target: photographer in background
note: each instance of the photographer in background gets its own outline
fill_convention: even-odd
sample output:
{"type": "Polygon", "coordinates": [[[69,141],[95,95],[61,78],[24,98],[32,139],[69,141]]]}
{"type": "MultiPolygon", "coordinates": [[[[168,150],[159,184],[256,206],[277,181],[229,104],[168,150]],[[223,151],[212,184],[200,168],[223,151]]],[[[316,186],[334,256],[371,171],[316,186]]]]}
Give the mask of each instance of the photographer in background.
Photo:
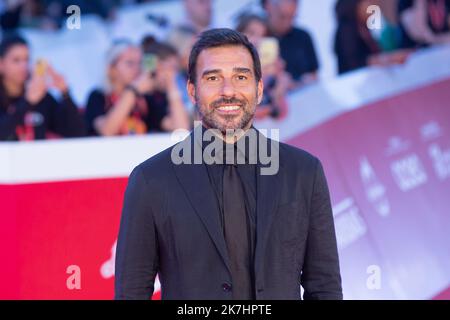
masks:
{"type": "Polygon", "coordinates": [[[265,87],[263,98],[256,110],[255,119],[262,119],[269,116],[273,118],[283,118],[286,114],[288,109],[287,104],[286,97],[288,89],[291,83],[291,78],[284,69],[285,65],[279,54],[279,50],[278,41],[272,37],[268,37],[268,28],[267,21],[263,18],[255,14],[244,14],[239,17],[236,30],[246,35],[248,39],[257,49],[261,60],[262,78],[265,87]]]}
{"type": "MultiPolygon", "coordinates": [[[[85,113],[89,135],[100,135],[105,136],[139,134],[144,134],[148,132],[169,131],[179,128],[187,128],[189,124],[188,118],[183,106],[179,103],[177,94],[170,95],[171,100],[168,108],[162,108],[154,96],[160,89],[166,69],[163,64],[156,65],[156,59],[143,59],[143,53],[141,48],[126,40],[121,40],[115,42],[108,52],[107,57],[106,83],[104,89],[96,89],[92,91],[88,99],[85,113]],[[158,72],[157,68],[162,69],[158,72]]],[[[173,69],[167,68],[168,73],[173,69]]]]}
{"type": "Polygon", "coordinates": [[[191,126],[188,108],[183,99],[183,91],[185,87],[181,88],[179,84],[179,76],[182,69],[179,55],[174,47],[168,44],[156,41],[152,43],[143,43],[144,59],[148,61],[144,65],[148,72],[153,75],[154,85],[153,89],[147,97],[150,113],[149,121],[150,131],[172,131],[178,129],[190,129],[191,126]]]}
{"type": "Polygon", "coordinates": [[[70,96],[67,84],[62,76],[56,73],[50,65],[44,60],[39,60],[30,74],[29,67],[29,48],[27,42],[19,36],[14,34],[9,34],[4,37],[0,45],[0,140],[30,140],[63,137],[79,137],[85,134],[84,124],[76,106],[70,96]],[[59,102],[47,92],[51,88],[56,89],[61,93],[63,99],[59,102]]]}
{"type": "Polygon", "coordinates": [[[318,78],[319,63],[311,35],[304,29],[294,26],[294,21],[297,14],[299,0],[261,0],[261,7],[266,11],[269,30],[269,35],[277,38],[279,42],[280,54],[286,65],[286,70],[290,75],[292,79],[290,89],[295,89],[316,82],[318,78]]]}
{"type": "Polygon", "coordinates": [[[181,92],[184,105],[186,108],[191,119],[195,119],[197,116],[196,112],[195,107],[190,100],[189,96],[186,89],[186,85],[188,78],[188,70],[189,58],[190,52],[196,40],[197,35],[194,29],[187,27],[178,26],[169,31],[167,43],[176,49],[179,58],[180,66],[176,79],[180,92],[181,92]]]}

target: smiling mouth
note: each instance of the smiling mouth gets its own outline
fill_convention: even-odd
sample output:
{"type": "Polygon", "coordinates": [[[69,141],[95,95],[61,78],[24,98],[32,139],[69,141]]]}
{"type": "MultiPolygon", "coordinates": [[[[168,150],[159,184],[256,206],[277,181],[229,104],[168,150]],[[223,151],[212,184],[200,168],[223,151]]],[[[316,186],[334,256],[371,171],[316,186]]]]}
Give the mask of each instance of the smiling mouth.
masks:
{"type": "Polygon", "coordinates": [[[242,107],[238,105],[226,105],[224,106],[220,106],[216,108],[218,110],[224,112],[230,112],[239,110],[242,107]]]}

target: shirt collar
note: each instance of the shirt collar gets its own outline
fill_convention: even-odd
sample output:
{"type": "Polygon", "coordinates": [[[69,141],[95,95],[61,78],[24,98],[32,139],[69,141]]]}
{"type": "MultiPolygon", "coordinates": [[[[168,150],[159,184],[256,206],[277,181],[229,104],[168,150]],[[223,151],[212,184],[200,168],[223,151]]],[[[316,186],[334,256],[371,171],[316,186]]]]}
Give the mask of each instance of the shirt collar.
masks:
{"type": "MultiPolygon", "coordinates": [[[[239,164],[256,164],[258,159],[257,154],[259,139],[259,135],[257,129],[252,125],[238,141],[232,144],[227,143],[215,134],[212,130],[206,133],[207,129],[202,124],[202,149],[204,158],[202,159],[208,164],[232,164],[236,162],[239,164]]],[[[216,132],[217,134],[221,133],[216,132]]]]}

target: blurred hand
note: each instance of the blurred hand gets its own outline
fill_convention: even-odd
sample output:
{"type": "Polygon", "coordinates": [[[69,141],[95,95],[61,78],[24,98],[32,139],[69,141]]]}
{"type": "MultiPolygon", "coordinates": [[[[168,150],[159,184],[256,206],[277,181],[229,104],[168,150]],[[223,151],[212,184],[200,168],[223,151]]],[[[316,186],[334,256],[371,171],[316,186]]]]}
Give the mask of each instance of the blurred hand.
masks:
{"type": "Polygon", "coordinates": [[[50,86],[55,88],[62,92],[63,93],[67,93],[68,89],[68,87],[64,77],[58,73],[49,65],[48,64],[47,71],[48,75],[50,79],[50,86]]]}
{"type": "Polygon", "coordinates": [[[174,69],[170,69],[168,70],[167,70],[164,76],[165,87],[166,87],[168,91],[178,89],[178,86],[176,80],[177,71],[174,69]]]}
{"type": "Polygon", "coordinates": [[[404,64],[412,52],[413,51],[407,50],[400,50],[393,52],[391,55],[391,59],[392,63],[397,64],[404,64]]]}
{"type": "Polygon", "coordinates": [[[371,56],[369,59],[369,65],[389,66],[390,65],[397,64],[401,64],[405,63],[409,56],[412,52],[411,50],[398,50],[396,51],[383,53],[371,56]]]}
{"type": "Polygon", "coordinates": [[[177,88],[176,77],[178,71],[176,67],[172,64],[164,62],[166,61],[161,61],[157,73],[157,77],[159,82],[163,85],[166,90],[171,90],[177,88]]]}
{"type": "Polygon", "coordinates": [[[282,95],[285,95],[291,86],[293,81],[293,80],[290,74],[286,72],[281,72],[277,75],[276,82],[277,80],[276,86],[276,90],[280,91],[281,96],[282,95]]]}
{"type": "Polygon", "coordinates": [[[285,63],[280,57],[272,63],[262,66],[262,73],[264,77],[277,76],[282,73],[284,72],[285,67],[285,63]]]}
{"type": "Polygon", "coordinates": [[[31,78],[26,87],[25,98],[31,105],[34,105],[40,102],[44,97],[47,92],[47,86],[45,76],[40,76],[34,73],[31,78]]]}
{"type": "Polygon", "coordinates": [[[270,63],[272,64],[269,64],[262,66],[262,73],[265,78],[275,76],[276,72],[276,67],[275,63],[270,63]]]}
{"type": "Polygon", "coordinates": [[[132,84],[140,94],[142,94],[151,93],[154,89],[155,86],[154,81],[151,76],[148,72],[143,72],[132,84]]]}

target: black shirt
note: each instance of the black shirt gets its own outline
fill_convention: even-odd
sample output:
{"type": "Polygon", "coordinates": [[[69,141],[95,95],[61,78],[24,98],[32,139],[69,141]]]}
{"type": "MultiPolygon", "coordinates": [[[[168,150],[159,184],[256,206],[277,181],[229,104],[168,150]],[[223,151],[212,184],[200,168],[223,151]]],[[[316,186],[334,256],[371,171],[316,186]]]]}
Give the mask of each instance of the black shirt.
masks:
{"type": "MultiPolygon", "coordinates": [[[[247,142],[244,147],[237,143],[231,145],[227,145],[222,141],[225,153],[214,155],[217,159],[222,159],[221,163],[206,164],[206,166],[211,186],[216,194],[216,198],[220,212],[220,218],[222,230],[224,231],[224,223],[223,182],[224,170],[227,165],[226,152],[227,148],[234,148],[234,154],[241,156],[245,163],[237,164],[237,170],[243,186],[244,192],[242,199],[244,199],[247,217],[247,226],[248,234],[250,235],[248,239],[243,239],[240,241],[248,241],[248,246],[249,250],[248,255],[250,258],[250,265],[253,266],[256,234],[256,202],[257,196],[256,183],[256,163],[253,163],[252,159],[257,159],[250,156],[250,152],[255,152],[247,142]]],[[[254,299],[254,274],[253,267],[249,267],[250,278],[251,287],[247,290],[252,293],[250,299],[254,299]]],[[[203,152],[210,142],[202,141],[203,152]]],[[[233,282],[245,282],[235,278],[234,277],[233,282]]],[[[246,135],[240,138],[245,139],[246,135]]],[[[213,139],[220,139],[217,136],[213,139]]],[[[203,132],[206,130],[203,126],[203,132]]],[[[253,127],[249,130],[255,130],[253,127]]]]}
{"type": "Polygon", "coordinates": [[[293,27],[289,32],[282,36],[277,37],[279,41],[280,49],[280,54],[286,65],[286,71],[291,75],[294,80],[301,80],[301,75],[308,73],[315,72],[319,69],[319,65],[312,39],[308,32],[299,28],[293,27]]]}

